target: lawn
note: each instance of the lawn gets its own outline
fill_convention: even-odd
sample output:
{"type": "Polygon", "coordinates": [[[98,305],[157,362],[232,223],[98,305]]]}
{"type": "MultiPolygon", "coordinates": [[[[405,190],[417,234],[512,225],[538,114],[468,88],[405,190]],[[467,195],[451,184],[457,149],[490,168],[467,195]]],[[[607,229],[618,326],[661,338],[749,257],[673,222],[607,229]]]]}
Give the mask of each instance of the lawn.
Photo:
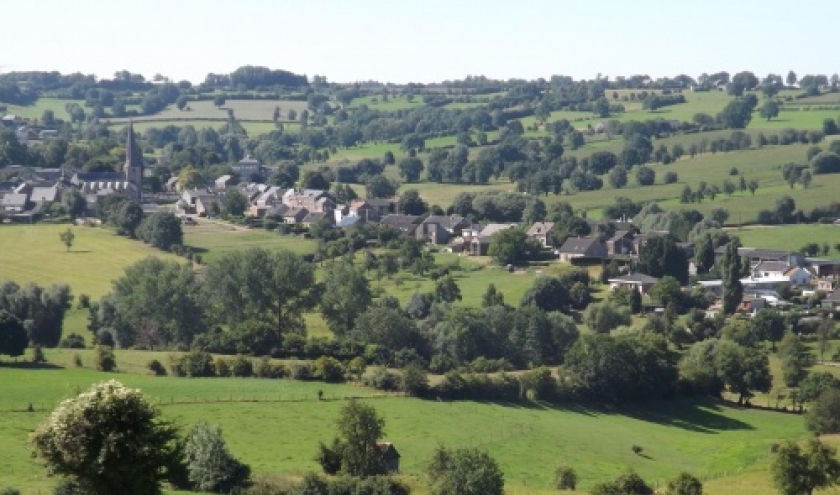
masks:
{"type": "Polygon", "coordinates": [[[299,254],[314,252],[316,246],[315,241],[303,239],[299,237],[290,235],[280,235],[273,232],[257,229],[251,229],[235,226],[224,222],[199,218],[197,226],[184,226],[184,244],[203,256],[203,262],[212,262],[225,253],[255,247],[270,249],[287,249],[299,254]]]}
{"type": "Polygon", "coordinates": [[[125,267],[148,256],[159,256],[174,260],[181,259],[148,246],[142,242],[118,236],[108,229],[93,227],[71,227],[76,237],[71,252],[67,252],[64,246],[59,240],[59,233],[66,230],[70,225],[39,224],[35,225],[0,225],[0,279],[10,279],[19,283],[33,282],[43,285],[66,283],[70,285],[74,295],[87,294],[95,300],[110,291],[112,281],[122,275],[125,267]]]}
{"type": "Polygon", "coordinates": [[[84,100],[78,100],[51,98],[39,98],[33,104],[24,106],[9,104],[4,104],[8,107],[7,113],[16,115],[23,118],[30,119],[37,119],[40,121],[45,110],[53,110],[55,118],[69,120],[70,116],[65,109],[66,104],[74,103],[84,107],[84,100]]]}
{"type": "Polygon", "coordinates": [[[744,246],[773,249],[799,250],[805,243],[815,243],[821,246],[826,243],[830,248],[828,256],[838,256],[833,246],[840,241],[840,227],[832,225],[815,224],[813,225],[795,225],[773,226],[750,227],[734,230],[732,233],[738,236],[744,246]]]}
{"type": "MultiPolygon", "coordinates": [[[[643,410],[629,405],[621,410],[575,407],[557,407],[544,404],[505,404],[425,401],[408,398],[382,398],[369,401],[386,421],[386,438],[396,444],[402,455],[402,473],[418,476],[436,446],[441,443],[454,447],[479,447],[487,450],[500,462],[509,488],[516,492],[548,489],[554,467],[562,462],[577,468],[583,489],[632,467],[652,483],[660,484],[684,469],[702,477],[717,477],[746,467],[765,458],[770,444],[786,438],[800,438],[803,434],[802,417],[733,407],[710,401],[681,400],[647,404],[643,410]],[[629,446],[642,445],[644,455],[634,455],[629,446]]],[[[30,457],[26,444],[27,433],[46,416],[46,409],[98,380],[114,378],[141,389],[160,403],[165,417],[185,427],[203,419],[221,425],[233,453],[251,465],[256,476],[298,475],[318,468],[311,457],[319,440],[328,441],[334,433],[334,424],[343,401],[317,401],[316,390],[323,390],[327,398],[370,394],[368,390],[348,386],[280,380],[160,378],[122,373],[108,374],[77,368],[30,370],[0,367],[0,379],[5,384],[0,403],[0,442],[4,447],[0,462],[0,486],[16,486],[33,495],[53,483],[30,457]],[[30,402],[38,408],[33,413],[8,411],[24,409],[30,402]],[[177,403],[177,399],[193,401],[189,404],[177,403]]]]}

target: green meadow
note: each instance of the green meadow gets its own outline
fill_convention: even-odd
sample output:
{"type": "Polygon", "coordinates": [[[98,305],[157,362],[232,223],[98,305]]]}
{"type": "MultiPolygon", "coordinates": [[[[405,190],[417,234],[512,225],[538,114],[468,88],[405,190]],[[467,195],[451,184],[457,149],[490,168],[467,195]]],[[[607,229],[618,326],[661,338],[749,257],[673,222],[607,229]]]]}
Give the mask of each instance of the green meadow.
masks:
{"type": "Polygon", "coordinates": [[[834,248],[835,244],[840,243],[840,226],[821,224],[808,225],[764,226],[749,227],[735,230],[731,232],[738,236],[744,246],[774,249],[799,250],[806,243],[815,243],[821,246],[826,244],[830,247],[829,256],[837,257],[838,253],[834,248]]]}

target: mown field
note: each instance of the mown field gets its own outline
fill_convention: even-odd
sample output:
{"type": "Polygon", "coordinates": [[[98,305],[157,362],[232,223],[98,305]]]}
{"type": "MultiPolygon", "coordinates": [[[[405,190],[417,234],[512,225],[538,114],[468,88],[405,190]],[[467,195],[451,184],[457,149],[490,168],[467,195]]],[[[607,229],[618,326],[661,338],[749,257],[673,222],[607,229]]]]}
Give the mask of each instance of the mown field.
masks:
{"type": "Polygon", "coordinates": [[[299,254],[304,254],[314,252],[316,245],[315,241],[291,235],[279,235],[273,232],[236,226],[222,221],[203,219],[198,219],[198,225],[192,226],[184,226],[184,244],[203,256],[203,262],[212,262],[225,253],[232,251],[256,247],[268,249],[287,249],[299,254]]]}
{"type": "Polygon", "coordinates": [[[111,230],[95,227],[72,227],[65,225],[36,224],[32,225],[0,225],[0,279],[9,279],[19,283],[34,282],[43,285],[66,283],[70,285],[74,295],[87,294],[93,298],[99,298],[110,290],[112,280],[121,276],[125,267],[148,256],[160,256],[175,260],[181,259],[148,246],[142,242],[118,236],[111,230]],[[76,237],[72,249],[68,253],[58,234],[71,227],[76,237]]]}
{"type": "MultiPolygon", "coordinates": [[[[583,488],[632,468],[657,485],[685,469],[707,479],[737,472],[767,457],[769,445],[782,439],[799,438],[804,434],[801,416],[742,409],[710,401],[681,400],[648,404],[643,409],[630,406],[617,410],[577,407],[559,407],[541,403],[499,404],[468,402],[441,402],[395,397],[368,400],[386,420],[386,438],[396,444],[402,455],[402,471],[411,478],[419,476],[433,449],[440,443],[454,447],[472,446],[487,449],[500,463],[510,490],[517,493],[547,492],[554,467],[562,462],[578,469],[583,488]],[[644,455],[634,455],[630,448],[634,443],[644,447],[644,455]]],[[[341,400],[331,400],[354,395],[369,395],[371,391],[350,386],[253,379],[208,379],[164,378],[122,373],[106,374],[79,368],[28,370],[0,366],[0,382],[4,383],[4,393],[0,397],[0,485],[21,487],[27,495],[46,491],[52,482],[29,455],[26,436],[58,401],[99,380],[114,378],[141,389],[160,403],[165,418],[187,427],[202,419],[221,425],[232,451],[252,466],[257,477],[297,476],[318,467],[311,459],[318,441],[331,439],[341,400]],[[329,400],[317,401],[317,391],[322,389],[329,400]],[[30,402],[37,411],[24,412],[30,402]]],[[[117,351],[118,362],[129,359],[140,351],[117,351]]]]}
{"type": "Polygon", "coordinates": [[[836,257],[840,254],[834,249],[834,245],[840,242],[840,227],[832,225],[817,224],[815,225],[799,225],[748,227],[731,231],[740,238],[743,245],[750,247],[759,247],[773,249],[799,250],[802,246],[808,243],[816,243],[821,246],[826,243],[830,248],[829,257],[836,257]]]}

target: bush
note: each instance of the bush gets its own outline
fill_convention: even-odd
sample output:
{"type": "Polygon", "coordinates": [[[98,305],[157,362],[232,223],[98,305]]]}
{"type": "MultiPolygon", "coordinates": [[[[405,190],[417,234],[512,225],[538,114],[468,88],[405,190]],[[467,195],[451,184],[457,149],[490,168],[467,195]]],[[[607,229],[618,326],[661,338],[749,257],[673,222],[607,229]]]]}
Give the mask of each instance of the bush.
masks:
{"type": "Polygon", "coordinates": [[[423,396],[428,390],[429,384],[426,372],[418,366],[412,364],[407,366],[403,370],[401,380],[401,390],[412,396],[423,396]]]}
{"type": "Polygon", "coordinates": [[[37,344],[33,347],[33,351],[32,362],[35,363],[45,363],[47,360],[44,353],[41,345],[37,344]]]}
{"type": "Polygon", "coordinates": [[[90,307],[90,296],[86,294],[80,294],[78,304],[78,308],[83,309],[89,309],[90,307]]]}
{"type": "Polygon", "coordinates": [[[117,368],[116,358],[111,347],[100,345],[94,346],[94,352],[93,356],[95,368],[100,371],[106,372],[110,372],[117,368]]]}
{"type": "Polygon", "coordinates": [[[185,354],[180,359],[180,367],[183,374],[190,377],[211,377],[215,376],[215,369],[212,357],[209,353],[202,351],[195,350],[185,354]]]}
{"type": "Polygon", "coordinates": [[[232,373],[229,362],[225,359],[221,357],[215,357],[214,362],[217,376],[222,377],[231,377],[232,373]]]}
{"type": "Polygon", "coordinates": [[[154,360],[149,361],[147,365],[148,370],[155,376],[166,376],[167,372],[165,368],[161,362],[156,359],[152,359],[154,360]]]}
{"type": "Polygon", "coordinates": [[[271,364],[271,359],[267,356],[263,356],[258,362],[253,374],[258,378],[277,379],[284,378],[288,372],[285,366],[281,364],[275,365],[271,364]]]}
{"type": "Polygon", "coordinates": [[[311,367],[309,363],[299,363],[291,366],[290,370],[292,378],[296,380],[308,380],[312,379],[312,371],[311,367]]]}
{"type": "Polygon", "coordinates": [[[218,426],[212,428],[202,421],[194,427],[185,440],[184,454],[187,465],[188,478],[195,490],[219,493],[230,493],[236,489],[245,486],[250,476],[250,468],[233,457],[229,451],[218,426]]]}
{"type": "Polygon", "coordinates": [[[76,333],[71,333],[59,342],[59,347],[64,348],[84,349],[86,346],[84,337],[76,333]]]}
{"type": "Polygon", "coordinates": [[[576,490],[577,476],[576,472],[572,467],[566,466],[560,466],[556,469],[555,476],[555,485],[558,490],[576,490]]]}
{"type": "Polygon", "coordinates": [[[375,367],[370,375],[363,379],[363,384],[378,390],[391,391],[397,391],[400,387],[400,376],[390,371],[383,367],[375,367]]]}
{"type": "Polygon", "coordinates": [[[639,455],[643,452],[643,447],[635,444],[630,447],[634,454],[639,455]]]}
{"type": "Polygon", "coordinates": [[[74,354],[73,359],[74,366],[79,367],[79,368],[83,367],[83,364],[81,356],[78,353],[74,354]]]}
{"type": "Polygon", "coordinates": [[[7,487],[0,490],[0,495],[21,495],[21,491],[15,488],[7,487]]]}
{"type": "Polygon", "coordinates": [[[344,368],[342,364],[334,358],[325,356],[320,356],[313,364],[315,377],[326,382],[333,383],[338,383],[344,381],[344,368]]]}
{"type": "MultiPolygon", "coordinates": [[[[78,484],[70,480],[62,480],[54,487],[53,491],[53,495],[85,495],[84,491],[79,486],[78,484]]],[[[5,493],[2,495],[6,495],[5,493]]]]}
{"type": "Polygon", "coordinates": [[[324,473],[330,475],[334,475],[338,473],[341,467],[341,457],[340,453],[341,446],[338,439],[334,439],[332,447],[328,447],[324,442],[319,442],[318,451],[315,458],[316,462],[321,466],[324,473]]]}
{"type": "Polygon", "coordinates": [[[249,377],[253,376],[254,369],[253,368],[253,364],[251,360],[240,354],[235,357],[230,363],[230,367],[231,375],[235,377],[249,377]]]}

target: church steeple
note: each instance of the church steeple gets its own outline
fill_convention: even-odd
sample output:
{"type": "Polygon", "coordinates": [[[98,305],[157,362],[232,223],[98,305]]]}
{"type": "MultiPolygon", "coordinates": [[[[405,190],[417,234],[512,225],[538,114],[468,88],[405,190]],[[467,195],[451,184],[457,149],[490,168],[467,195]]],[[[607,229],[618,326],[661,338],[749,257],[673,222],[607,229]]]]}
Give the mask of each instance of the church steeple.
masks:
{"type": "Polygon", "coordinates": [[[126,147],[126,159],[124,169],[125,176],[127,182],[134,185],[137,190],[137,199],[141,199],[142,191],[143,161],[142,155],[134,141],[133,122],[129,119],[126,147]]]}

